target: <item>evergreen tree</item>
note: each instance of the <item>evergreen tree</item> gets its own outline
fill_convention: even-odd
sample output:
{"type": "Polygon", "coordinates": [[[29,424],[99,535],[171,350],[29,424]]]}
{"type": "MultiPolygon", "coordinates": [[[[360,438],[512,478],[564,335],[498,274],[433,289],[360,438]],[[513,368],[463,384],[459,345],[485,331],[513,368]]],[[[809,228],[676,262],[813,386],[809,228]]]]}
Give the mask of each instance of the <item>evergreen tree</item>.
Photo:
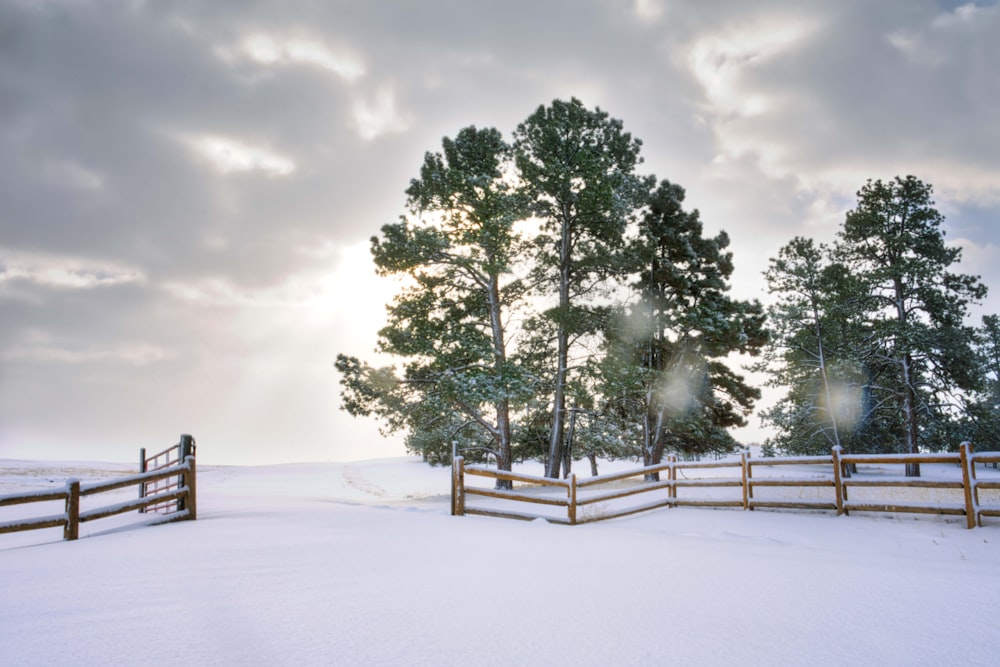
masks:
{"type": "Polygon", "coordinates": [[[600,329],[609,309],[598,303],[609,278],[617,273],[623,248],[626,225],[640,204],[644,182],[634,172],[640,161],[641,142],[623,130],[623,123],[599,109],[589,110],[576,98],[568,102],[559,100],[539,108],[516,128],[514,146],[519,176],[542,228],[536,239],[535,280],[539,295],[554,301],[531,328],[548,342],[549,356],[534,355],[540,373],[544,373],[552,397],[545,475],[558,478],[566,444],[566,429],[572,377],[579,371],[581,360],[574,358],[574,351],[586,358],[582,341],[600,329]]]}
{"type": "Polygon", "coordinates": [[[372,254],[379,274],[406,276],[409,281],[388,307],[389,323],[380,331],[378,351],[406,360],[401,378],[390,368],[374,368],[348,356],[338,355],[344,407],[353,414],[376,414],[391,430],[408,429],[408,445],[435,459],[440,454],[432,449],[450,446],[452,439],[472,444],[478,441],[494,455],[500,470],[510,470],[512,459],[512,402],[524,401],[530,388],[517,365],[508,360],[507,315],[524,296],[524,287],[512,271],[522,249],[513,224],[523,217],[522,200],[509,179],[511,151],[497,130],[469,127],[442,143],[443,153],[426,154],[420,175],[407,190],[410,215],[382,228],[382,238],[372,238],[372,254]]]}
{"type": "Polygon", "coordinates": [[[659,465],[666,449],[686,454],[731,451],[736,443],[725,429],[745,425],[745,418],[761,394],[730,368],[726,360],[732,353],[756,354],[765,342],[763,307],[758,302],[736,301],[727,295],[733,266],[728,237],[723,231],[711,239],[703,236],[699,212],[683,210],[684,189],[664,180],[649,198],[647,210],[629,252],[635,276],[636,303],[625,310],[625,325],[609,331],[611,353],[608,389],[629,403],[620,409],[640,422],[643,465],[659,465]]]}
{"type": "Polygon", "coordinates": [[[968,399],[967,420],[958,439],[971,441],[978,449],[995,449],[1000,439],[1000,315],[984,315],[982,319],[982,324],[976,333],[976,348],[978,352],[982,381],[978,391],[971,394],[968,399]]]}
{"type": "MultiPolygon", "coordinates": [[[[973,330],[963,324],[969,305],[985,296],[986,290],[977,277],[952,273],[948,269],[960,260],[961,249],[944,244],[943,217],[933,206],[930,187],[911,175],[888,182],[870,180],[858,193],[858,207],[848,213],[835,248],[836,258],[863,281],[866,290],[861,309],[872,330],[868,372],[882,380],[870,384],[874,400],[885,405],[894,404],[901,415],[903,452],[917,453],[922,443],[935,450],[949,444],[926,436],[954,419],[958,393],[976,388],[978,377],[973,350],[973,330]]],[[[919,464],[907,465],[907,475],[919,476],[919,464]]]]}
{"type": "Polygon", "coordinates": [[[824,455],[834,446],[854,450],[853,441],[865,417],[864,391],[867,379],[857,353],[868,333],[857,317],[860,285],[843,265],[829,261],[829,249],[809,239],[796,237],[773,257],[765,274],[770,293],[776,297],[768,312],[770,343],[757,370],[769,373],[768,386],[785,389],[787,393],[771,408],[762,414],[763,421],[778,427],[778,433],[767,441],[770,446],[792,455],[824,455]]]}

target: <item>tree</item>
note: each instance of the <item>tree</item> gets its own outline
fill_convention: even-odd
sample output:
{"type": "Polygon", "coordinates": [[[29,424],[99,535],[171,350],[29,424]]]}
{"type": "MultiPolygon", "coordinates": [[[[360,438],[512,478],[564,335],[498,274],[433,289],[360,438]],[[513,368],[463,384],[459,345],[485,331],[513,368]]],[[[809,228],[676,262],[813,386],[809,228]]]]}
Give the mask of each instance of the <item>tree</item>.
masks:
{"type": "Polygon", "coordinates": [[[514,131],[514,145],[518,174],[542,228],[536,240],[536,287],[540,295],[555,295],[555,303],[542,314],[542,321],[535,324],[534,331],[552,341],[552,364],[547,362],[552,398],[545,476],[558,477],[566,438],[567,397],[574,368],[571,351],[583,338],[598,331],[609,310],[596,304],[608,277],[615,275],[624,243],[625,227],[641,201],[643,181],[634,172],[640,161],[641,142],[623,130],[623,123],[599,109],[588,110],[575,98],[568,102],[556,100],[548,107],[541,106],[514,131]]]}
{"type": "Polygon", "coordinates": [[[770,293],[776,297],[768,312],[770,343],[762,361],[755,369],[769,373],[768,386],[784,387],[788,393],[761,417],[778,428],[778,434],[767,443],[791,454],[821,454],[836,446],[847,449],[864,415],[864,388],[866,380],[857,351],[866,334],[856,320],[856,305],[860,286],[843,265],[829,261],[829,248],[802,237],[796,237],[771,259],[765,275],[770,293]]]}
{"type": "Polygon", "coordinates": [[[609,331],[614,369],[610,376],[620,378],[608,386],[639,409],[644,466],[660,464],[665,449],[698,455],[710,451],[731,451],[736,443],[725,429],[743,424],[760,393],[730,368],[725,359],[733,353],[756,354],[766,342],[763,309],[759,302],[734,300],[728,294],[733,265],[727,233],[705,238],[698,210],[688,212],[683,209],[685,193],[681,187],[664,180],[649,197],[647,208],[629,252],[637,301],[625,311],[625,325],[609,331]]]}
{"type": "MultiPolygon", "coordinates": [[[[911,175],[888,182],[870,180],[858,193],[858,207],[848,213],[835,246],[835,257],[864,282],[866,288],[862,310],[871,327],[872,364],[884,373],[885,382],[872,386],[873,392],[881,392],[884,400],[894,402],[902,413],[903,451],[916,454],[920,448],[922,430],[949,420],[958,400],[955,393],[976,388],[977,378],[972,329],[963,324],[969,305],[984,297],[987,291],[977,277],[952,273],[948,269],[960,260],[962,249],[944,244],[943,217],[933,206],[932,188],[911,175]]],[[[919,477],[919,464],[907,465],[907,475],[919,477]]]]}
{"type": "Polygon", "coordinates": [[[523,299],[524,287],[513,271],[522,243],[513,226],[523,215],[522,199],[510,181],[511,151],[497,130],[469,127],[442,141],[443,153],[426,153],[419,178],[412,180],[407,191],[410,215],[382,228],[382,238],[373,237],[371,250],[379,274],[405,276],[409,282],[388,307],[388,323],[379,333],[378,351],[405,360],[402,377],[389,368],[375,368],[340,354],[336,364],[342,375],[344,407],[353,414],[376,414],[391,430],[408,429],[408,444],[422,451],[458,439],[474,444],[476,432],[484,435],[482,445],[494,455],[500,470],[510,470],[512,461],[511,403],[524,400],[530,388],[518,365],[511,362],[507,352],[507,314],[523,299]]]}
{"type": "Polygon", "coordinates": [[[976,331],[976,345],[982,377],[982,382],[978,391],[968,396],[967,419],[963,425],[961,438],[981,447],[985,445],[992,448],[1000,439],[1000,315],[983,315],[981,327],[976,331]]]}

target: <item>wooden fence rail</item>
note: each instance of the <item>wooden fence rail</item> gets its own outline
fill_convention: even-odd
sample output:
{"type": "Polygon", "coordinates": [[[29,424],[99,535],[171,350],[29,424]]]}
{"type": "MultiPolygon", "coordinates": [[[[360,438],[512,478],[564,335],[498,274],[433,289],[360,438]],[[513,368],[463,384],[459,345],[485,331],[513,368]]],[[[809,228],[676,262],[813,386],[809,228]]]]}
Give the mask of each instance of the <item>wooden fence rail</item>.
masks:
{"type": "Polygon", "coordinates": [[[194,455],[189,455],[182,461],[175,461],[172,466],[104,482],[83,483],[75,479],[68,479],[65,489],[4,495],[0,495],[0,507],[27,504],[48,501],[64,501],[66,510],[61,514],[0,522],[0,534],[62,526],[65,540],[79,539],[79,524],[137,510],[141,512],[152,507],[162,506],[166,503],[177,502],[177,509],[161,522],[197,519],[196,463],[194,455]],[[136,485],[140,490],[139,498],[85,511],[80,510],[80,498],[125,488],[136,485]],[[146,492],[150,485],[156,485],[168,481],[167,489],[151,494],[146,492]]]}
{"type": "Polygon", "coordinates": [[[828,510],[840,515],[852,512],[901,512],[966,516],[966,527],[982,526],[982,517],[1000,517],[1000,505],[981,505],[979,490],[999,491],[1000,481],[976,480],[975,464],[1000,464],[1000,452],[973,453],[970,443],[962,443],[958,452],[934,454],[896,454],[874,455],[844,454],[835,446],[830,455],[753,459],[744,451],[738,460],[710,462],[678,462],[674,457],[662,464],[578,480],[572,472],[566,479],[554,479],[498,470],[479,465],[466,466],[462,457],[455,457],[452,470],[452,515],[472,514],[529,520],[543,518],[551,522],[572,525],[624,516],[663,507],[739,507],[745,510],[760,508],[828,510]],[[863,479],[847,476],[846,471],[850,465],[903,465],[912,463],[954,464],[961,469],[961,480],[931,480],[915,478],[863,479]],[[940,489],[960,491],[961,502],[917,503],[886,499],[873,500],[853,499],[852,490],[865,489],[940,489]],[[494,507],[467,506],[468,495],[565,509],[565,516],[549,516],[529,511],[500,510],[494,507]],[[829,488],[833,493],[830,499],[756,498],[755,490],[767,488],[829,488]],[[776,476],[754,476],[754,470],[784,466],[817,466],[830,469],[830,473],[812,477],[776,476]],[[465,485],[467,475],[518,482],[526,486],[515,490],[498,490],[465,485]],[[589,512],[581,509],[641,495],[654,499],[640,504],[589,512]],[[740,497],[694,497],[687,495],[689,489],[723,489],[740,488],[740,497]],[[731,468],[731,476],[707,477],[688,473],[731,468]],[[641,481],[661,476],[667,477],[658,481],[641,481]]]}

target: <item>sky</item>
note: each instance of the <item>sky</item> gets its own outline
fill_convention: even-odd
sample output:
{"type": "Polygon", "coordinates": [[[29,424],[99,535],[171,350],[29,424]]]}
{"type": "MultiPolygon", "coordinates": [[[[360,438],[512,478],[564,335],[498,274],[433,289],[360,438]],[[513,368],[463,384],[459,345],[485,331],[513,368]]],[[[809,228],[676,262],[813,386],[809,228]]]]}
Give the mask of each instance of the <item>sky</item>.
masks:
{"type": "MultiPolygon", "coordinates": [[[[644,170],[686,187],[688,207],[700,209],[706,233],[728,232],[734,257],[733,296],[768,300],[761,273],[780,248],[797,235],[830,241],[866,180],[912,174],[933,185],[948,241],[964,249],[960,272],[980,275],[993,292],[973,314],[997,312],[1000,294],[1000,79],[1000,7],[993,1],[900,0],[671,2],[667,0],[339,2],[240,2],[7,0],[0,7],[0,458],[130,460],[139,448],[163,449],[188,432],[198,439],[200,458],[211,463],[353,460],[400,454],[400,439],[382,439],[374,421],[354,419],[339,409],[336,354],[370,355],[395,284],[376,277],[368,251],[370,237],[404,212],[404,190],[427,152],[468,125],[499,128],[507,137],[536,107],[573,96],[607,111],[643,142],[644,170]]],[[[736,436],[749,441],[765,437],[755,414],[736,436]]]]}

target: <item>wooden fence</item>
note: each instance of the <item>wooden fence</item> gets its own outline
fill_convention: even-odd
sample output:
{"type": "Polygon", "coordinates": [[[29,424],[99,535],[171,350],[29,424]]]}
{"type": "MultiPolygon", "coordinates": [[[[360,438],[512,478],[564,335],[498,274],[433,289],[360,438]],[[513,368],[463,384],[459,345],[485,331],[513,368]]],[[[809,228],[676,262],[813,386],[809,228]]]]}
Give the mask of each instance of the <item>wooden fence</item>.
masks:
{"type": "Polygon", "coordinates": [[[714,507],[811,509],[835,511],[838,516],[852,511],[937,514],[965,516],[967,527],[982,526],[982,517],[1000,517],[1000,505],[980,505],[980,490],[1000,491],[1000,481],[976,480],[975,465],[1000,463],[1000,452],[974,453],[969,443],[963,443],[956,453],[872,455],[842,454],[840,448],[834,448],[830,455],[776,458],[752,458],[744,451],[737,460],[706,462],[679,462],[672,458],[663,464],[578,480],[573,473],[565,479],[544,478],[475,465],[465,466],[463,457],[455,457],[452,470],[452,515],[474,514],[528,520],[543,518],[551,522],[572,525],[624,516],[663,507],[714,507]],[[954,464],[961,468],[961,481],[912,478],[861,478],[846,475],[847,467],[853,465],[903,465],[911,463],[954,464]],[[907,502],[894,499],[853,499],[854,491],[864,489],[948,489],[961,492],[961,502],[907,502]],[[466,504],[468,495],[565,509],[565,516],[547,516],[538,512],[501,510],[495,507],[473,507],[466,504]],[[755,490],[767,488],[803,488],[815,487],[832,489],[831,499],[754,498],[755,490]],[[827,474],[808,477],[778,476],[754,477],[754,469],[783,466],[819,466],[831,470],[827,474]],[[520,483],[526,487],[514,490],[490,489],[466,485],[466,475],[520,483]],[[739,488],[739,496],[705,498],[687,496],[687,489],[739,488]],[[609,502],[637,496],[652,498],[643,503],[614,508],[606,507],[609,502]],[[687,476],[686,470],[702,474],[706,470],[731,468],[729,476],[687,476]],[[599,511],[586,512],[587,507],[599,503],[605,506],[599,511]],[[663,477],[658,481],[641,481],[649,475],[663,477]]]}
{"type": "MultiPolygon", "coordinates": [[[[152,456],[147,456],[145,447],[140,449],[139,464],[139,473],[161,471],[180,464],[188,458],[196,456],[196,444],[193,436],[182,434],[178,443],[152,456]]],[[[163,497],[169,492],[181,488],[183,481],[182,476],[175,475],[146,482],[139,485],[139,497],[156,496],[163,497]]],[[[159,502],[140,508],[139,513],[154,512],[165,514],[170,514],[184,510],[185,499],[183,496],[170,499],[164,499],[159,502]]]]}
{"type": "Polygon", "coordinates": [[[193,438],[182,436],[181,442],[166,451],[183,447],[186,437],[191,443],[190,453],[181,460],[174,460],[173,464],[146,472],[109,481],[83,483],[75,479],[67,479],[65,488],[59,490],[0,495],[0,507],[50,501],[64,501],[65,512],[54,515],[0,522],[0,534],[62,526],[64,539],[69,540],[79,539],[79,524],[136,510],[140,512],[174,503],[173,511],[162,522],[197,519],[196,462],[193,453],[193,438]],[[81,498],[124,488],[132,486],[139,487],[139,498],[81,512],[81,498]]]}

